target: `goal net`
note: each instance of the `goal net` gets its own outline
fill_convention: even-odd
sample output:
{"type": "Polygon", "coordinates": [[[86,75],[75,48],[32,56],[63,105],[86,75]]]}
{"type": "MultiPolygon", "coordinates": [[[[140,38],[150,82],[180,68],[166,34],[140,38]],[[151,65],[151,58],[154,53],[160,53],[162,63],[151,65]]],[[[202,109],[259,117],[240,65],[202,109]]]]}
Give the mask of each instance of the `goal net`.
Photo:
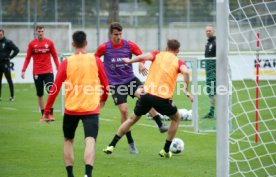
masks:
{"type": "Polygon", "coordinates": [[[229,159],[230,169],[229,167],[230,176],[254,176],[258,177],[263,176],[276,176],[276,49],[276,0],[230,0],[229,5],[230,10],[229,17],[229,41],[230,53],[234,53],[234,57],[229,57],[229,62],[231,67],[232,93],[232,105],[229,111],[231,115],[230,117],[229,148],[229,159]]]}

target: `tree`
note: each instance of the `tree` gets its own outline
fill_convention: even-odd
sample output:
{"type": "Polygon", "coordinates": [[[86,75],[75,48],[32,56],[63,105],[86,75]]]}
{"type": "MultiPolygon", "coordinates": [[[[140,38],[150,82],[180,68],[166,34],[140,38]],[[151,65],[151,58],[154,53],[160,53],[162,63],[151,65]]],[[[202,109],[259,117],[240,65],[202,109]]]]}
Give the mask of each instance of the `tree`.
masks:
{"type": "Polygon", "coordinates": [[[119,0],[110,0],[109,3],[109,9],[108,24],[109,24],[113,22],[119,22],[119,0]]]}
{"type": "MultiPolygon", "coordinates": [[[[109,10],[108,23],[109,24],[116,21],[117,22],[121,21],[119,19],[119,0],[110,0],[108,1],[109,5],[108,10],[109,10]]],[[[142,0],[148,3],[149,4],[151,4],[153,0],[142,0]]],[[[128,2],[133,2],[133,0],[132,0],[128,2]]],[[[138,1],[140,0],[136,0],[138,1]]]]}

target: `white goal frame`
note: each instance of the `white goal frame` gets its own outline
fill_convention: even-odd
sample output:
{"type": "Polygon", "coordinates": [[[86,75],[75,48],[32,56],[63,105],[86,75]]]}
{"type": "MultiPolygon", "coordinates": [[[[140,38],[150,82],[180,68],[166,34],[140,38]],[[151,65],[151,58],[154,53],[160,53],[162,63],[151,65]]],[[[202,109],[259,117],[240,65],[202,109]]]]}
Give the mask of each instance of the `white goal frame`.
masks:
{"type": "MultiPolygon", "coordinates": [[[[216,124],[217,131],[216,138],[216,177],[228,177],[230,172],[229,163],[228,158],[229,160],[229,143],[228,139],[229,131],[229,112],[228,108],[229,100],[229,91],[228,94],[217,94],[216,98],[218,99],[216,103],[217,107],[217,116],[218,118],[216,124]]],[[[216,19],[218,28],[217,29],[216,41],[217,45],[216,52],[217,61],[216,68],[217,81],[216,82],[217,86],[221,85],[226,86],[229,90],[229,81],[228,77],[229,73],[228,66],[228,52],[229,46],[227,34],[229,34],[228,22],[229,8],[229,0],[217,0],[216,9],[216,19]]]]}
{"type": "MultiPolygon", "coordinates": [[[[257,92],[263,87],[258,85],[258,79],[262,74],[258,72],[259,58],[259,54],[263,52],[267,58],[268,50],[275,51],[275,30],[271,29],[276,26],[275,17],[276,13],[275,6],[276,1],[268,1],[264,0],[260,1],[244,1],[238,0],[236,9],[232,10],[229,5],[230,0],[216,0],[216,21],[217,31],[216,40],[217,46],[216,50],[217,64],[216,68],[217,72],[217,86],[223,86],[227,88],[224,93],[217,93],[217,114],[216,159],[216,177],[242,176],[259,176],[259,174],[265,174],[261,176],[275,176],[275,150],[270,146],[275,145],[275,125],[274,127],[275,117],[272,113],[274,106],[270,107],[265,101],[265,110],[270,108],[271,115],[269,122],[265,119],[259,119],[259,123],[263,123],[263,127],[267,127],[261,132],[258,128],[258,116],[262,110],[258,108],[257,103],[259,99],[257,92]],[[256,54],[256,56],[252,55],[255,59],[255,66],[251,65],[256,68],[254,81],[256,85],[252,87],[256,93],[255,97],[250,100],[252,104],[250,112],[256,113],[256,117],[252,116],[246,116],[254,119],[250,120],[246,119],[244,124],[240,125],[236,122],[233,126],[233,132],[229,132],[232,120],[238,120],[239,116],[233,115],[229,116],[230,110],[228,109],[229,101],[229,95],[231,91],[231,79],[230,72],[227,68],[229,65],[229,44],[234,45],[236,50],[239,51],[239,56],[243,55],[243,50],[248,49],[256,54]],[[237,132],[236,127],[237,125],[242,132],[245,125],[251,125],[250,134],[243,132],[240,139],[233,137],[234,132],[237,132]],[[268,16],[273,25],[262,22],[268,16]],[[230,22],[238,28],[237,32],[230,28],[230,22]],[[265,133],[269,134],[269,142],[265,142],[265,133]],[[239,143],[248,143],[248,147],[243,148],[239,143]],[[258,142],[257,136],[264,140],[263,142],[258,142]],[[249,138],[255,137],[255,142],[250,140],[249,138]],[[237,8],[241,13],[236,14],[237,8]],[[266,149],[263,155],[263,150],[258,147],[266,149]],[[242,18],[235,18],[237,14],[242,18]],[[272,122],[271,126],[267,126],[266,123],[268,124],[272,122]],[[254,9],[252,13],[248,13],[252,9],[254,9]],[[232,148],[235,143],[236,149],[232,148]],[[231,152],[230,149],[230,142],[231,144],[231,152]],[[233,154],[232,150],[236,151],[233,154]],[[254,22],[258,24],[256,26],[254,22]],[[268,160],[263,162],[262,160],[268,160]],[[243,28],[243,26],[248,28],[243,28]],[[237,159],[234,155],[238,157],[237,159]]],[[[276,96],[271,84],[272,94],[271,99],[276,96]]],[[[265,100],[267,97],[261,95],[260,100],[265,100]]],[[[246,109],[242,109],[240,112],[247,113],[246,109]]],[[[263,79],[267,81],[272,79],[263,79]]]]}

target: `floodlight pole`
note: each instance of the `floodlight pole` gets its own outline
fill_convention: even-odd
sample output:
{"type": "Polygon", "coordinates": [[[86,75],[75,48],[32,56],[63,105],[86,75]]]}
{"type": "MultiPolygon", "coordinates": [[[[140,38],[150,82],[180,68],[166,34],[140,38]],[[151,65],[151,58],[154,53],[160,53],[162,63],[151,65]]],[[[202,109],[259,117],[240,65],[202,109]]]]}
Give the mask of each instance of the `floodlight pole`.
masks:
{"type": "Polygon", "coordinates": [[[228,139],[229,133],[229,109],[228,111],[229,95],[228,62],[228,33],[229,35],[228,26],[229,4],[229,0],[217,0],[216,9],[217,9],[216,13],[217,29],[217,34],[216,43],[217,41],[216,50],[216,55],[217,59],[216,63],[217,91],[217,118],[216,122],[217,132],[216,141],[217,139],[216,146],[216,177],[229,177],[229,143],[228,139]]]}

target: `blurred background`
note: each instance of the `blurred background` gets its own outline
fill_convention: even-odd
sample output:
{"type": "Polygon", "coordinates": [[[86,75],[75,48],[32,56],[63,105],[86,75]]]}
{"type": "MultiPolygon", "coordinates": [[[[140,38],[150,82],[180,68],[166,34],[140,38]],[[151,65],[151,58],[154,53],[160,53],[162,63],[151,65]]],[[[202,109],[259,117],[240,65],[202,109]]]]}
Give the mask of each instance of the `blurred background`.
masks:
{"type": "Polygon", "coordinates": [[[26,52],[28,42],[34,38],[34,26],[41,24],[45,25],[46,37],[52,39],[55,43],[58,52],[71,52],[71,33],[79,29],[87,31],[89,43],[88,47],[92,52],[96,49],[98,45],[108,40],[108,25],[113,21],[120,21],[124,28],[123,33],[123,37],[137,43],[143,51],[149,51],[159,49],[164,49],[167,38],[177,38],[181,43],[181,49],[183,52],[190,51],[203,51],[206,42],[205,31],[205,26],[210,23],[215,25],[215,0],[0,0],[0,27],[5,29],[7,37],[14,41],[18,45],[22,52],[26,52]]]}
{"type": "MultiPolygon", "coordinates": [[[[12,40],[18,45],[22,52],[26,52],[28,42],[34,38],[34,28],[37,24],[41,24],[45,26],[46,37],[54,40],[58,53],[72,52],[71,41],[71,33],[77,30],[84,30],[88,35],[88,48],[91,53],[95,51],[98,45],[108,40],[108,25],[114,21],[120,21],[124,28],[123,33],[123,38],[136,42],[144,52],[152,51],[157,49],[161,50],[165,47],[167,38],[177,38],[181,43],[181,52],[195,52],[203,56],[203,52],[206,44],[205,26],[209,24],[216,26],[216,0],[0,0],[0,27],[6,31],[6,36],[12,40]]],[[[263,47],[270,50],[274,48],[273,40],[275,40],[276,32],[275,26],[276,12],[275,0],[251,0],[252,4],[245,0],[241,1],[231,0],[229,3],[231,14],[229,17],[230,33],[234,34],[230,40],[230,49],[236,49],[239,42],[239,50],[249,51],[255,48],[255,32],[261,32],[263,41],[262,43],[263,47]],[[251,5],[255,2],[255,6],[251,5]]]]}

